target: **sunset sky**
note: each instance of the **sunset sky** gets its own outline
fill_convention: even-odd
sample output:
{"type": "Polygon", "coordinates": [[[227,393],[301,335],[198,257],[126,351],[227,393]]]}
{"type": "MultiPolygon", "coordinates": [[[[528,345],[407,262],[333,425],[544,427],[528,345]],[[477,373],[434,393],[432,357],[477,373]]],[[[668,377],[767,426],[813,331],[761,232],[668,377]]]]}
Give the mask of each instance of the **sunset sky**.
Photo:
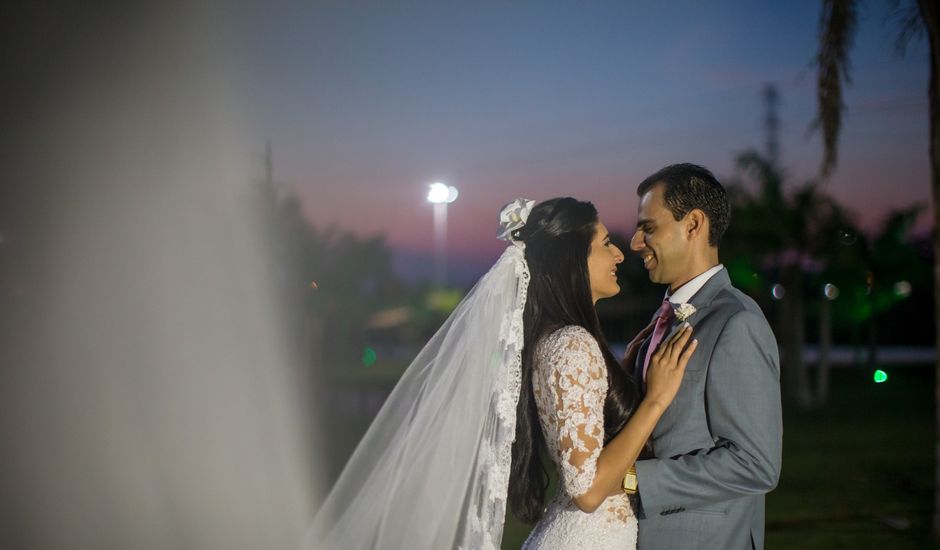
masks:
{"type": "MultiPolygon", "coordinates": [[[[552,2],[363,2],[329,1],[289,7],[266,5],[233,13],[236,68],[261,158],[265,140],[271,140],[278,187],[301,197],[307,217],[318,227],[334,224],[362,235],[383,234],[396,250],[402,270],[420,276],[433,247],[432,207],[424,199],[429,182],[440,181],[459,187],[460,197],[449,209],[450,272],[455,280],[475,279],[502,249],[494,237],[497,210],[516,196],[542,199],[565,194],[593,201],[611,230],[626,232],[635,224],[636,183],[665,164],[688,161],[704,164],[724,180],[734,175],[734,154],[763,144],[761,89],[772,82],[781,94],[781,158],[793,184],[804,182],[818,171],[821,155],[820,135],[807,133],[815,113],[815,54],[819,2],[552,2]]],[[[927,98],[928,57],[925,39],[914,40],[902,58],[894,47],[899,25],[887,2],[863,2],[853,55],[839,167],[826,188],[853,211],[864,226],[873,228],[889,208],[928,201],[927,98]]]]}

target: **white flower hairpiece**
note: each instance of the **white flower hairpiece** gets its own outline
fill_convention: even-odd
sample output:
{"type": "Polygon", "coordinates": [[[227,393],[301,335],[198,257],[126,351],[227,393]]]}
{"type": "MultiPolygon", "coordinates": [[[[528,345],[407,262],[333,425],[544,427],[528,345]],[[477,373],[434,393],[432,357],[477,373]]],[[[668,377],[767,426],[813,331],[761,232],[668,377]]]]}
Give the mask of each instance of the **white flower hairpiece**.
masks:
{"type": "Polygon", "coordinates": [[[511,242],[518,239],[518,235],[516,232],[524,226],[535,202],[534,200],[522,198],[518,198],[507,204],[501,210],[499,216],[499,228],[497,232],[497,238],[511,242]]]}
{"type": "Polygon", "coordinates": [[[682,303],[675,309],[675,313],[676,317],[679,322],[683,322],[693,315],[697,310],[692,304],[688,303],[682,303]]]}

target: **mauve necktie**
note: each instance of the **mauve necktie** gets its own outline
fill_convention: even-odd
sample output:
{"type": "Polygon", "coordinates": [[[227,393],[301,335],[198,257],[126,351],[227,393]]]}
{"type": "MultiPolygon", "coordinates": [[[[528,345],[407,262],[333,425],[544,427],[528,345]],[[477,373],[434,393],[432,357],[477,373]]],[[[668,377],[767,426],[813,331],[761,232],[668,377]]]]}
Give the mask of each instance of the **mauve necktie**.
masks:
{"type": "Polygon", "coordinates": [[[657,313],[657,318],[649,345],[646,354],[642,373],[644,382],[646,381],[647,373],[652,355],[664,337],[668,329],[671,325],[675,317],[674,309],[667,298],[662,304],[657,313]]]}

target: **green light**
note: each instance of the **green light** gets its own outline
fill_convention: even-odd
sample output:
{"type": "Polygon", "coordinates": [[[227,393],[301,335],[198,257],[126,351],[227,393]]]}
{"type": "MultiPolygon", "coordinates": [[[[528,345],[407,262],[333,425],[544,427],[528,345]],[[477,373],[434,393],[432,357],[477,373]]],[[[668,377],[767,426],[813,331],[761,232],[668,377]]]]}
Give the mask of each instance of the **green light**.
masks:
{"type": "Polygon", "coordinates": [[[875,383],[882,383],[887,381],[888,377],[887,373],[879,369],[874,372],[873,379],[875,383]]]}
{"type": "Polygon", "coordinates": [[[363,365],[367,367],[371,366],[375,363],[377,359],[377,355],[374,349],[370,347],[366,347],[363,352],[362,359],[363,365]]]}

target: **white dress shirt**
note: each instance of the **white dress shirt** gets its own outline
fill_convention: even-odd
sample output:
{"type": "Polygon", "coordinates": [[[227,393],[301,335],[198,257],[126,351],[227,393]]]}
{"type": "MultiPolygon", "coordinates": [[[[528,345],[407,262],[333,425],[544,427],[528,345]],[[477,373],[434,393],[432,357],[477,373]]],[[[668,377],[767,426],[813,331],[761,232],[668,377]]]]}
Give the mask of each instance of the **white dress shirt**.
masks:
{"type": "Polygon", "coordinates": [[[718,264],[695,277],[683,285],[670,295],[668,288],[665,296],[671,303],[676,305],[688,302],[705,284],[709,279],[719,272],[723,268],[723,264],[718,264]]]}

